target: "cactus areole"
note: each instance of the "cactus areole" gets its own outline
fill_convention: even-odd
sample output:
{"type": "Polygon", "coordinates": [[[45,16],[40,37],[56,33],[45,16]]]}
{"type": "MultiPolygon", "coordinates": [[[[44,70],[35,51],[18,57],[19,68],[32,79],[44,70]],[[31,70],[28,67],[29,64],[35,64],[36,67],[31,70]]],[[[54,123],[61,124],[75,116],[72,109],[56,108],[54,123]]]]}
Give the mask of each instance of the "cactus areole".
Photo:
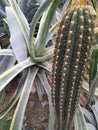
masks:
{"type": "Polygon", "coordinates": [[[78,100],[80,92],[84,71],[85,65],[86,64],[90,48],[91,43],[93,42],[94,28],[94,18],[89,9],[87,6],[76,6],[72,8],[67,10],[62,18],[57,30],[55,41],[55,47],[53,59],[52,81],[52,98],[56,120],[55,123],[55,130],[71,130],[70,125],[74,116],[77,104],[78,104],[78,100]]]}

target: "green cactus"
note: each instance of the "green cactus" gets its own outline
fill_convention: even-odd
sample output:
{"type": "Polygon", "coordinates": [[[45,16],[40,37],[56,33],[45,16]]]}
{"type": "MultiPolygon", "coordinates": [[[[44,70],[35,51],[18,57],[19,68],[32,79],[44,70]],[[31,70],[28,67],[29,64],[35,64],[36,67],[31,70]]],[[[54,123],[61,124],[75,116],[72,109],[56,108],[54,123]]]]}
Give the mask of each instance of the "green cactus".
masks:
{"type": "Polygon", "coordinates": [[[93,16],[89,10],[86,6],[80,7],[76,6],[78,7],[73,7],[73,9],[68,9],[65,14],[62,18],[61,22],[59,24],[58,30],[56,35],[55,46],[53,61],[52,81],[52,98],[55,114],[56,119],[55,124],[55,130],[70,130],[70,123],[71,123],[74,116],[81,88],[81,85],[84,72],[85,64],[86,64],[90,48],[90,46],[93,40],[94,24],[93,16]]]}
{"type": "MultiPolygon", "coordinates": [[[[92,81],[93,80],[95,76],[97,71],[98,57],[98,47],[97,47],[95,48],[94,48],[91,56],[90,69],[90,81],[92,81]]],[[[91,83],[90,84],[91,86],[91,83]]]]}
{"type": "Polygon", "coordinates": [[[88,100],[90,104],[94,104],[95,102],[94,96],[96,88],[98,84],[98,48],[96,45],[92,52],[91,56],[90,65],[90,74],[89,79],[90,77],[89,84],[89,89],[88,100]]]}

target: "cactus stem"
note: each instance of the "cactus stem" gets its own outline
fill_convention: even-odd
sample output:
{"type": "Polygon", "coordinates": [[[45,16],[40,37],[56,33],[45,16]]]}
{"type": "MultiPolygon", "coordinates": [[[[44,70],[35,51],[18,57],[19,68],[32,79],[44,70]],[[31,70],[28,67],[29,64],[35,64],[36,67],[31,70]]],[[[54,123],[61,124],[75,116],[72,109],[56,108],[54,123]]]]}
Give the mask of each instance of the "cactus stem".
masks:
{"type": "Polygon", "coordinates": [[[87,61],[90,45],[93,39],[93,33],[94,27],[93,18],[91,17],[91,13],[88,9],[87,7],[73,7],[73,9],[69,9],[64,16],[59,24],[59,29],[57,33],[55,48],[53,60],[52,86],[52,97],[54,108],[56,119],[56,130],[70,130],[70,123],[72,120],[74,116],[76,107],[78,103],[78,99],[80,94],[82,79],[84,71],[85,65],[87,61]],[[55,81],[54,83],[53,81],[54,79],[55,81]]]}

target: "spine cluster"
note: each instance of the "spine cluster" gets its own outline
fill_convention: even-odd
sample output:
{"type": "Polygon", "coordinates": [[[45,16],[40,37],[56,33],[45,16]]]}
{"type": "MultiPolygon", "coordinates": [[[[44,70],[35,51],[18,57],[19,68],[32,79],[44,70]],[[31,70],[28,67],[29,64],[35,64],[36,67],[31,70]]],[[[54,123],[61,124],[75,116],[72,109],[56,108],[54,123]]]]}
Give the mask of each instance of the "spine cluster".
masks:
{"type": "Polygon", "coordinates": [[[74,116],[77,103],[78,103],[78,99],[80,92],[81,85],[84,72],[85,65],[87,61],[89,51],[91,43],[92,43],[93,39],[94,24],[92,15],[88,9],[87,7],[75,7],[75,8],[67,10],[60,23],[58,29],[56,36],[55,43],[55,47],[53,61],[52,81],[52,98],[56,119],[56,130],[69,130],[70,123],[72,120],[74,116]]]}

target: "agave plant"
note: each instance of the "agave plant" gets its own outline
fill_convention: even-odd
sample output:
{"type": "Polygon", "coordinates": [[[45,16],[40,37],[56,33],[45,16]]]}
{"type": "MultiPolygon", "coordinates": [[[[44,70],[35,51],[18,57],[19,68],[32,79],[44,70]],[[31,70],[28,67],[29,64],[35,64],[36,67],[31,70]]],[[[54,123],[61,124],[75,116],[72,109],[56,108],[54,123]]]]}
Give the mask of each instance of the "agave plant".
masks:
{"type": "Polygon", "coordinates": [[[4,55],[0,63],[0,91],[3,91],[8,83],[13,79],[21,72],[22,72],[22,76],[15,92],[8,103],[2,111],[0,111],[0,119],[2,119],[11,109],[16,103],[18,101],[12,120],[11,127],[10,125],[10,130],[21,130],[22,128],[23,119],[26,107],[30,93],[32,87],[35,80],[35,82],[38,87],[38,91],[42,91],[41,89],[42,85],[43,87],[46,92],[48,96],[49,104],[49,108],[50,112],[49,117],[50,117],[49,122],[49,128],[50,130],[54,129],[53,127],[54,117],[51,99],[50,88],[46,75],[51,73],[51,64],[50,59],[53,52],[53,47],[48,47],[46,48],[47,43],[50,39],[53,34],[53,29],[49,30],[52,24],[53,17],[56,11],[59,1],[52,0],[44,1],[39,8],[36,13],[30,25],[30,26],[16,1],[17,0],[9,0],[9,6],[5,8],[6,12],[6,17],[7,17],[6,21],[8,25],[10,34],[10,46],[6,49],[1,49],[0,51],[0,55],[4,55]],[[36,26],[39,21],[40,17],[41,18],[38,33],[36,38],[34,37],[35,29],[36,26]]]}

